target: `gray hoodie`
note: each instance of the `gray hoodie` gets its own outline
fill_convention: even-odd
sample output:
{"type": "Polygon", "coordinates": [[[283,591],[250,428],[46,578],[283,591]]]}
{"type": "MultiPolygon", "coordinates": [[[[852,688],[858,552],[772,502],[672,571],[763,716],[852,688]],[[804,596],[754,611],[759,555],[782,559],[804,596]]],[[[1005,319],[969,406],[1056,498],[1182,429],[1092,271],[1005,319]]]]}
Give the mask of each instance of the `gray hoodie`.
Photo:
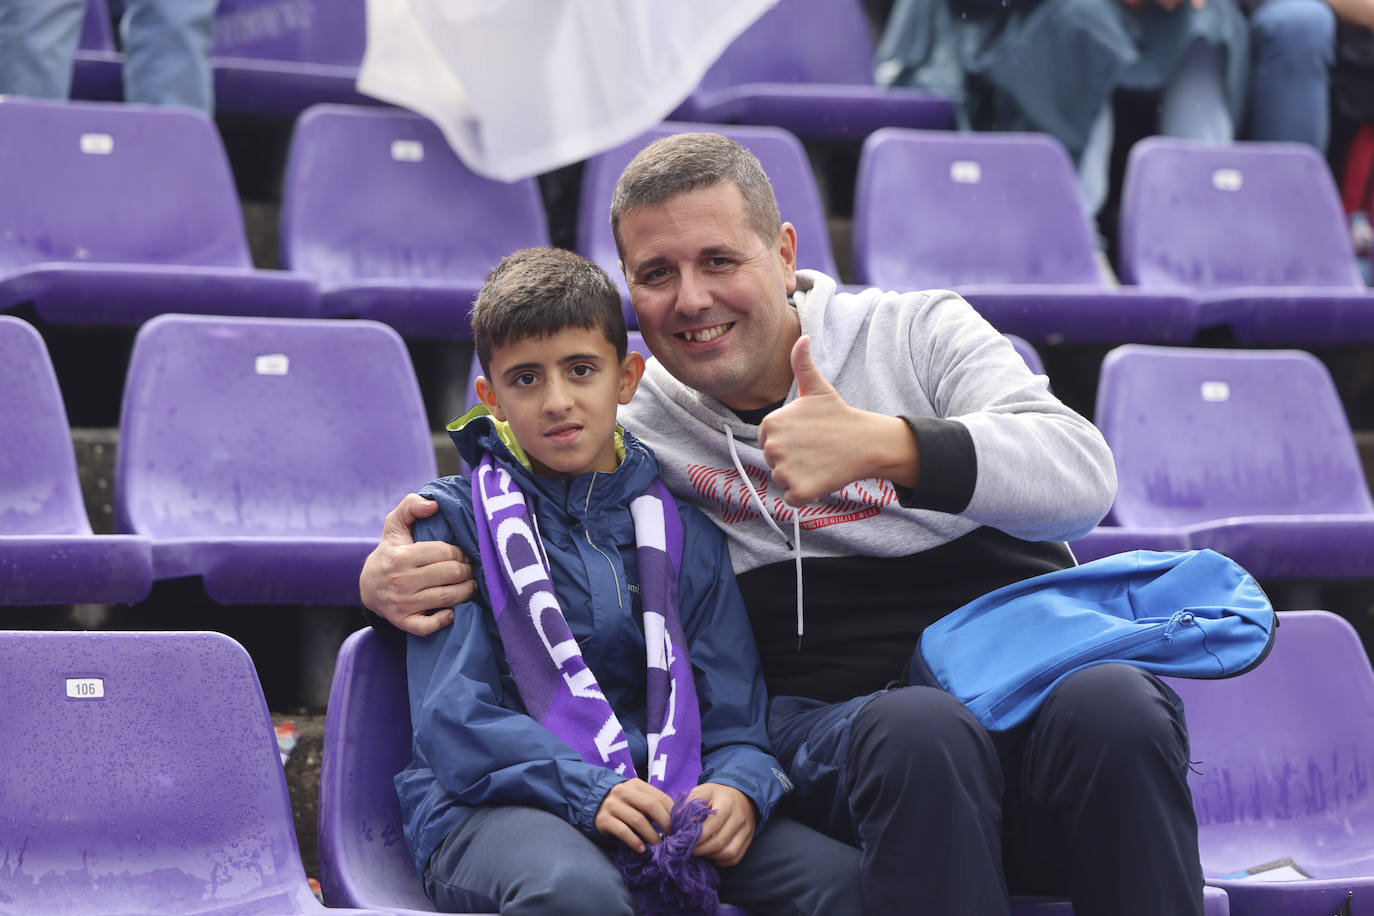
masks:
{"type": "Polygon", "coordinates": [[[921,460],[920,486],[912,492],[880,480],[859,481],[800,511],[800,550],[805,559],[806,643],[793,634],[787,602],[801,597],[792,572],[792,545],[763,519],[730,454],[731,437],[747,478],[788,540],[794,512],[771,481],[757,441],[758,427],[744,422],[725,405],[682,384],[652,359],[639,392],[620,419],[657,453],[666,485],[706,513],[725,533],[760,645],[771,691],[837,699],[899,678],[923,625],[993,588],[1073,563],[1062,542],[1090,531],[1109,509],[1117,486],[1111,452],[1094,426],[1050,394],[1045,377],[1032,375],[1008,341],[957,295],[949,291],[839,293],[831,277],[801,270],[793,298],[816,365],[849,405],[906,419],[916,434],[921,460]]]}

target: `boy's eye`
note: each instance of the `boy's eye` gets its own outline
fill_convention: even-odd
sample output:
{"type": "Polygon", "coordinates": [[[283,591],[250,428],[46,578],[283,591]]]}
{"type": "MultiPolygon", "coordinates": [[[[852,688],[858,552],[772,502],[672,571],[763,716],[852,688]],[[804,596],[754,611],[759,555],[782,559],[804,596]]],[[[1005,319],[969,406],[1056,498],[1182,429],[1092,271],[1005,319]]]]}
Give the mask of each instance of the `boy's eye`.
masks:
{"type": "Polygon", "coordinates": [[[595,369],[593,366],[586,364],[579,364],[573,366],[570,371],[573,376],[577,378],[585,378],[594,373],[595,369]]]}
{"type": "Polygon", "coordinates": [[[536,380],[535,374],[526,372],[516,376],[510,381],[513,385],[522,387],[534,384],[536,380]]]}

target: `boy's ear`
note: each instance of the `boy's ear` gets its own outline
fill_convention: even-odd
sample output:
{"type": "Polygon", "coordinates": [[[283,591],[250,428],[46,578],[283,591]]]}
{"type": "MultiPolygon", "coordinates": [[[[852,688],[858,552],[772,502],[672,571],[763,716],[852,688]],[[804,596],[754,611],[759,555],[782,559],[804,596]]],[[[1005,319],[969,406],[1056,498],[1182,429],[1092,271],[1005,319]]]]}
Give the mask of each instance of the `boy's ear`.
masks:
{"type": "Polygon", "coordinates": [[[484,376],[479,376],[475,381],[475,390],[478,397],[496,419],[504,422],[508,419],[497,398],[496,393],[488,379],[484,376]]]}
{"type": "Polygon", "coordinates": [[[622,364],[622,376],[619,390],[618,403],[622,405],[628,404],[635,393],[645,370],[645,362],[642,354],[629,350],[622,364]]]}

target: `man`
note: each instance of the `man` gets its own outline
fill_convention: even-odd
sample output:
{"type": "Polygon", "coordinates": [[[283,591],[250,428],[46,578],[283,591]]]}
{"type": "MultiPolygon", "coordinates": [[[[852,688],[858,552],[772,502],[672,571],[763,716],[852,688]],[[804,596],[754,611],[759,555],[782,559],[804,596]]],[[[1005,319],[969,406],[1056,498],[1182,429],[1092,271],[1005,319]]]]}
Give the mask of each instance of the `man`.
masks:
{"type": "MultiPolygon", "coordinates": [[[[657,141],[625,168],[612,203],[611,221],[641,331],[654,355],[639,393],[620,417],[658,452],[666,485],[704,511],[724,531],[757,641],[770,694],[769,738],[796,785],[794,814],[862,848],[864,900],[868,913],[1006,914],[1007,891],[1068,893],[1078,915],[1202,913],[1202,882],[1187,774],[1186,731],[1177,698],[1153,676],[1125,665],[1099,665],[1065,679],[1027,725],[991,734],[949,693],[904,685],[915,642],[926,625],[991,589],[1074,563],[1063,541],[1087,532],[1108,509],[1116,486],[1111,454],[1093,426],[1056,400],[993,328],[950,292],[839,294],[831,277],[796,269],[797,234],[779,218],[768,181],[753,156],[716,134],[684,134],[657,141]]],[[[385,537],[363,570],[363,603],[412,633],[444,625],[449,616],[423,614],[461,599],[464,557],[439,545],[409,543],[408,524],[429,510],[411,496],[388,516],[385,537]]]]}

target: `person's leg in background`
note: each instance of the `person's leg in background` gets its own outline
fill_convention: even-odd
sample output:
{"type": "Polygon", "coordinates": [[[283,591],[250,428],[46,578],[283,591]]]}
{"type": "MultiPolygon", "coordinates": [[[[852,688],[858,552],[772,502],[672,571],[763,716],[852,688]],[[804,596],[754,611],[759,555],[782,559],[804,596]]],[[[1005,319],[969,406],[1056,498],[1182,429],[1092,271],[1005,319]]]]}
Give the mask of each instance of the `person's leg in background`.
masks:
{"type": "Polygon", "coordinates": [[[124,0],[124,10],[120,20],[120,35],[125,56],[124,87],[126,101],[157,105],[182,105],[196,108],[211,116],[214,110],[213,81],[209,62],[213,41],[214,13],[218,0],[124,0]]]}
{"type": "Polygon", "coordinates": [[[1304,142],[1325,154],[1330,134],[1329,86],[1335,51],[1336,15],[1325,0],[1267,0],[1250,14],[1251,72],[1248,106],[1249,129],[1246,135],[1252,140],[1304,142]]]}
{"type": "Polygon", "coordinates": [[[1226,144],[1234,139],[1235,129],[1227,101],[1224,80],[1224,49],[1206,42],[1197,40],[1183,55],[1178,65],[1160,93],[1160,102],[1158,132],[1166,136],[1226,144]]]}
{"type": "Polygon", "coordinates": [[[4,0],[0,5],[0,94],[11,94],[33,98],[66,99],[70,92],[74,59],[86,6],[85,0],[4,0]]]}

